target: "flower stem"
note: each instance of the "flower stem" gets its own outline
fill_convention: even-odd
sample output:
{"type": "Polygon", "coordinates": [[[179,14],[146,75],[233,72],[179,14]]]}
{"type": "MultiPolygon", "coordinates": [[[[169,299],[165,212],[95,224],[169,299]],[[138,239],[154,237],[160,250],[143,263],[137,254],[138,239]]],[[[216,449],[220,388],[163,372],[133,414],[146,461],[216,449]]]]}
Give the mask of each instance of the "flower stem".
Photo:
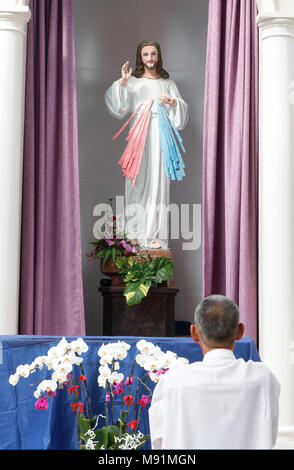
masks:
{"type": "MultiPolygon", "coordinates": [[[[85,379],[84,384],[85,387],[88,400],[88,401],[90,412],[91,417],[93,417],[93,415],[91,399],[88,388],[87,383],[87,379],[86,381],[85,379]]],[[[85,377],[84,370],[82,364],[80,364],[80,368],[82,375],[84,375],[85,377]]]]}
{"type": "MultiPolygon", "coordinates": [[[[138,423],[136,424],[135,433],[136,433],[138,428],[140,416],[142,407],[142,402],[140,405],[137,419],[138,423]]],[[[144,385],[142,393],[142,397],[143,396],[146,388],[148,388],[147,385],[147,384],[149,377],[148,372],[146,375],[146,379],[144,385]]]]}
{"type": "MultiPolygon", "coordinates": [[[[134,360],[132,366],[130,378],[132,379],[134,371],[135,366],[136,364],[136,360],[134,360]]],[[[126,421],[128,424],[129,411],[130,403],[128,400],[127,413],[126,421]]],[[[130,395],[131,393],[131,389],[132,383],[130,383],[129,386],[128,394],[130,395]]],[[[135,403],[134,406],[135,408],[135,403]]]]}

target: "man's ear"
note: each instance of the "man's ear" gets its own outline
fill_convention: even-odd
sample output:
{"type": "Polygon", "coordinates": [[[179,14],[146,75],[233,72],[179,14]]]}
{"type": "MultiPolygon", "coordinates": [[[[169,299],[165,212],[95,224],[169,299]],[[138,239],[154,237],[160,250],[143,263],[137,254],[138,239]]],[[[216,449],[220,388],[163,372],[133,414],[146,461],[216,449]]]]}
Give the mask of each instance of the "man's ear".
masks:
{"type": "Polygon", "coordinates": [[[241,339],[244,333],[245,327],[243,323],[239,323],[237,332],[236,339],[237,340],[241,339]]]}
{"type": "Polygon", "coordinates": [[[192,339],[196,342],[199,342],[200,339],[199,332],[198,328],[196,324],[192,323],[190,326],[190,331],[192,339]]]}

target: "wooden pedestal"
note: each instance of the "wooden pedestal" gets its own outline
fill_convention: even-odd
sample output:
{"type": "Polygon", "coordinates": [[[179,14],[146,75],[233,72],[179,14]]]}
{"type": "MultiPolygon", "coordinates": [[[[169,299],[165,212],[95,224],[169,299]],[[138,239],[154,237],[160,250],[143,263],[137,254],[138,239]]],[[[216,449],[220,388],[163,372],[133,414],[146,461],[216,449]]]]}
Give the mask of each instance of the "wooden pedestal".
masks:
{"type": "Polygon", "coordinates": [[[138,305],[130,306],[126,305],[126,300],[123,294],[124,290],[123,286],[112,286],[108,287],[98,287],[103,297],[103,336],[118,336],[173,337],[175,334],[175,298],[179,289],[168,287],[151,287],[146,297],[138,305]]]}

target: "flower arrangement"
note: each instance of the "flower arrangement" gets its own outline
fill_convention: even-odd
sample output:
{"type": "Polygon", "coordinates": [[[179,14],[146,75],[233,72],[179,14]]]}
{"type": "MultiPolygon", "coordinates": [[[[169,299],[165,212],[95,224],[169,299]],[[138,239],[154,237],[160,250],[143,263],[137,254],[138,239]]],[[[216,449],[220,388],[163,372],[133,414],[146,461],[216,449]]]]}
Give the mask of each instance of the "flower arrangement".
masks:
{"type": "Polygon", "coordinates": [[[148,293],[150,287],[153,283],[157,284],[167,280],[173,273],[173,262],[170,258],[160,257],[152,259],[149,255],[142,257],[134,245],[135,240],[129,240],[125,233],[121,234],[121,230],[119,230],[116,216],[113,215],[112,206],[112,199],[110,199],[111,208],[108,215],[108,219],[103,226],[104,231],[97,234],[98,238],[93,242],[89,242],[95,247],[92,251],[86,254],[88,262],[92,262],[97,259],[102,259],[102,269],[106,262],[111,258],[126,285],[124,292],[127,305],[131,306],[141,303],[141,301],[148,293]]]}
{"type": "Polygon", "coordinates": [[[44,410],[48,409],[50,399],[54,397],[59,390],[66,388],[72,399],[72,410],[76,418],[77,433],[80,449],[139,449],[149,440],[149,434],[144,435],[139,429],[142,407],[147,408],[150,404],[152,396],[152,386],[159,381],[169,368],[189,363],[187,359],[179,357],[171,351],[163,352],[159,347],[145,340],[139,340],[136,345],[138,351],[130,371],[127,375],[121,372],[121,362],[127,357],[130,345],[123,341],[104,344],[98,349],[99,363],[97,385],[105,390],[105,413],[93,414],[93,407],[87,384],[87,378],[84,372],[82,354],[87,352],[88,346],[81,337],[69,343],[64,337],[58,344],[49,349],[46,356],[39,356],[30,364],[19,365],[14,373],[9,378],[9,383],[15,387],[21,377],[25,378],[39,369],[47,368],[51,375],[39,381],[34,393],[36,399],[35,406],[37,410],[44,410]],[[78,380],[74,378],[73,367],[80,367],[78,380]],[[144,370],[143,375],[135,374],[138,366],[144,370]],[[105,425],[99,426],[102,418],[105,425]],[[114,412],[119,408],[119,413],[114,412]]]}
{"type": "Polygon", "coordinates": [[[102,227],[104,229],[98,233],[94,241],[89,243],[94,246],[93,250],[86,254],[87,261],[92,262],[98,258],[102,258],[102,266],[104,266],[108,259],[111,258],[115,264],[117,256],[130,256],[137,255],[137,250],[133,245],[133,241],[128,238],[124,232],[122,233],[117,224],[117,219],[112,210],[112,199],[109,200],[111,207],[107,215],[108,219],[102,227]]]}

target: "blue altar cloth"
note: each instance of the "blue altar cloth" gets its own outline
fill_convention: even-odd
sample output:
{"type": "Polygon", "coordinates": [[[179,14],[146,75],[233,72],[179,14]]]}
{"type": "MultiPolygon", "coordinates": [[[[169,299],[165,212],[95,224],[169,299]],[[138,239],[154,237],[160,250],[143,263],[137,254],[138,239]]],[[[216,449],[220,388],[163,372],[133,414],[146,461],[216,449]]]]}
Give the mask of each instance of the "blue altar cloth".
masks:
{"type": "MultiPolygon", "coordinates": [[[[59,342],[62,337],[56,336],[0,335],[0,449],[40,449],[67,450],[79,448],[76,431],[75,416],[72,410],[72,398],[66,388],[57,391],[56,396],[49,399],[49,406],[47,410],[36,410],[34,405],[36,401],[33,394],[39,380],[45,379],[51,373],[45,368],[32,374],[27,378],[21,378],[16,386],[10,385],[8,381],[10,375],[14,373],[19,364],[30,364],[37,356],[46,355],[48,350],[59,342]]],[[[99,358],[97,352],[101,345],[120,340],[127,342],[131,346],[127,358],[120,362],[120,372],[124,373],[125,377],[130,374],[131,366],[138,352],[135,344],[141,339],[145,339],[159,346],[164,352],[168,350],[175,352],[178,356],[187,358],[189,362],[202,361],[203,355],[200,346],[189,337],[153,337],[149,338],[131,337],[89,337],[83,337],[89,348],[87,352],[81,355],[84,359],[83,366],[95,414],[105,413],[105,390],[97,385],[99,358]]],[[[245,360],[261,361],[253,338],[245,337],[235,343],[234,353],[237,358],[241,357],[245,360]]],[[[143,434],[149,434],[148,413],[147,409],[142,408],[139,429],[143,434]]],[[[144,370],[136,365],[135,372],[136,376],[143,377],[144,370]]],[[[74,366],[74,375],[77,379],[80,374],[80,367],[74,366]]],[[[121,401],[118,395],[114,409],[119,411],[121,401]]],[[[145,445],[142,449],[150,449],[150,440],[145,445]]],[[[66,337],[68,343],[78,337],[66,337]]],[[[150,388],[154,387],[149,380],[150,388]]]]}

